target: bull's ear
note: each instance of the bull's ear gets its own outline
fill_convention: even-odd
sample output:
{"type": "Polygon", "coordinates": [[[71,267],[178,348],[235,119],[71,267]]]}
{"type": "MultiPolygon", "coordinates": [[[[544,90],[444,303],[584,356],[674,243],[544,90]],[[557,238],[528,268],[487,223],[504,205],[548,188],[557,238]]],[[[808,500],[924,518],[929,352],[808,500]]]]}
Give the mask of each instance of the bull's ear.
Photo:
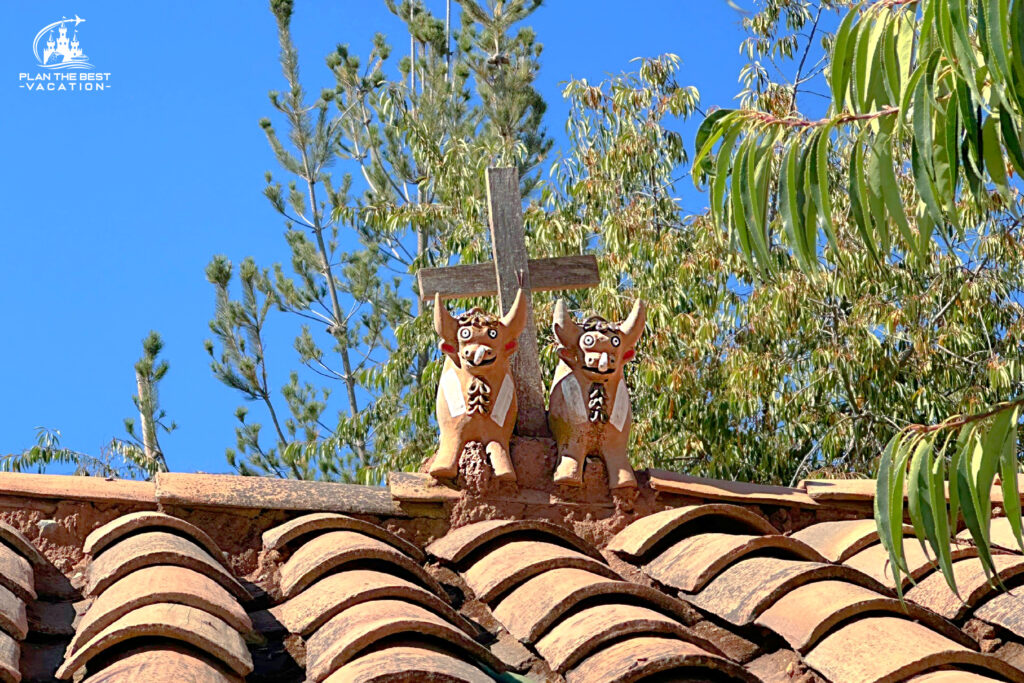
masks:
{"type": "Polygon", "coordinates": [[[626,320],[621,323],[620,328],[622,336],[622,346],[627,349],[632,349],[638,341],[645,327],[646,313],[646,305],[643,300],[637,299],[634,304],[630,313],[626,320]]]}
{"type": "Polygon", "coordinates": [[[434,307],[434,329],[441,339],[443,345],[445,344],[456,349],[458,344],[457,340],[458,323],[441,302],[439,294],[435,294],[434,307]]]}
{"type": "Polygon", "coordinates": [[[559,299],[555,305],[552,324],[553,331],[560,344],[564,347],[575,352],[578,347],[579,339],[582,333],[580,329],[567,310],[563,300],[559,299]]]}
{"type": "Polygon", "coordinates": [[[518,289],[515,299],[510,309],[506,315],[502,317],[500,323],[507,332],[509,341],[513,341],[517,338],[524,328],[527,320],[527,305],[523,300],[522,293],[522,289],[518,289]]]}

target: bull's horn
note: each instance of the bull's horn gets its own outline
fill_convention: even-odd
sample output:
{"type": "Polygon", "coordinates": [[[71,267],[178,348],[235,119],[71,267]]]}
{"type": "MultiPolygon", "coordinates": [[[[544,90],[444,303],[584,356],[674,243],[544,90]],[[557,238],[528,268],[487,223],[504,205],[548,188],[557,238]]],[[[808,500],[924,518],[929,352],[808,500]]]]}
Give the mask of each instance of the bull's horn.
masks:
{"type": "Polygon", "coordinates": [[[644,329],[646,317],[646,305],[643,300],[637,299],[634,304],[630,313],[626,320],[621,323],[620,328],[623,345],[626,349],[634,347],[641,335],[644,329]]]}
{"type": "Polygon", "coordinates": [[[528,306],[523,300],[522,289],[519,289],[511,307],[507,314],[501,318],[501,324],[510,334],[510,339],[515,340],[525,327],[527,318],[528,306]]]}
{"type": "Polygon", "coordinates": [[[457,346],[457,342],[458,322],[441,302],[439,294],[435,294],[434,307],[434,328],[443,341],[452,346],[457,346]]]}
{"type": "Polygon", "coordinates": [[[553,332],[562,346],[569,349],[576,349],[582,332],[566,308],[563,300],[560,299],[556,301],[554,311],[552,325],[553,332]]]}

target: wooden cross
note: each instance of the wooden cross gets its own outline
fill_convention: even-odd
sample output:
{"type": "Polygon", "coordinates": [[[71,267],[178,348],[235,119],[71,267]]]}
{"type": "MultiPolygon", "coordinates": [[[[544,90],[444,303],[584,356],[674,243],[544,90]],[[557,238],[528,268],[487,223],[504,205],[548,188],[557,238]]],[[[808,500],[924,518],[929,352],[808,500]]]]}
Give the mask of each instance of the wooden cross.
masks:
{"type": "Polygon", "coordinates": [[[540,368],[536,328],[532,312],[531,292],[579,289],[599,284],[598,266],[594,255],[586,255],[530,260],[526,250],[518,172],[516,168],[487,168],[486,175],[493,263],[422,269],[417,273],[422,300],[432,300],[437,293],[444,299],[497,295],[502,315],[507,313],[520,286],[520,273],[527,312],[527,323],[519,339],[519,347],[511,362],[519,405],[516,433],[522,436],[549,436],[545,411],[544,386],[540,368]]]}

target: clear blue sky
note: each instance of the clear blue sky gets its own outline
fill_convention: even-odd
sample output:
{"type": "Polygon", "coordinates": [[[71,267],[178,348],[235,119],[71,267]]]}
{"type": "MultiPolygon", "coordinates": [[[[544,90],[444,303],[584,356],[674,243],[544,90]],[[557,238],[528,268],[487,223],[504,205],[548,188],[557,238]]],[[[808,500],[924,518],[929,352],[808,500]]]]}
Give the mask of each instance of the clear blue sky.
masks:
{"type": "MultiPolygon", "coordinates": [[[[0,453],[19,451],[32,443],[37,425],[60,429],[66,446],[95,454],[113,436],[123,435],[122,418],[133,415],[134,363],[141,351],[140,341],[151,328],[163,333],[171,370],[162,388],[162,403],[180,428],[161,442],[173,470],[228,472],[223,450],[234,443],[233,411],[241,398],[212,378],[204,348],[214,295],[202,272],[211,255],[223,252],[236,262],[250,254],[264,265],[287,259],[280,220],[261,194],[265,170],[277,170],[257,120],[272,113],[266,91],[282,87],[274,23],[265,2],[123,2],[41,0],[6,4],[0,30],[3,242],[0,277],[0,453]],[[80,43],[98,71],[110,73],[110,89],[103,92],[31,92],[19,87],[19,72],[37,73],[31,40],[45,24],[76,14],[87,21],[79,26],[80,43]]],[[[629,59],[672,51],[684,60],[681,82],[699,87],[704,105],[728,106],[738,89],[740,17],[724,0],[548,0],[531,21],[545,47],[538,87],[549,103],[546,125],[560,146],[566,111],[560,84],[572,76],[597,80],[630,68],[629,59]]],[[[374,32],[383,31],[396,46],[407,44],[401,26],[378,0],[345,1],[297,0],[293,26],[308,92],[331,84],[322,59],[338,43],[347,43],[361,55],[374,32]]],[[[275,338],[281,357],[293,358],[289,336],[275,338]]],[[[699,210],[705,198],[688,192],[686,208],[699,210]]],[[[444,0],[427,0],[428,6],[443,14],[444,0]]]]}

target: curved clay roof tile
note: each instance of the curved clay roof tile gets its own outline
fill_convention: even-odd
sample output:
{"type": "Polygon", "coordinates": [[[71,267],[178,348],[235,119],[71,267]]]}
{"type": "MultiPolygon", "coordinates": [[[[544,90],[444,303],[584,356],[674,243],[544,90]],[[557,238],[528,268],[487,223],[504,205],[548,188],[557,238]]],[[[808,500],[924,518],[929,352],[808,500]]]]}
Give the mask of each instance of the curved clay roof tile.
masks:
{"type": "Polygon", "coordinates": [[[332,574],[316,582],[294,597],[270,609],[271,614],[291,632],[307,636],[328,620],[340,612],[361,603],[371,600],[388,598],[399,599],[419,604],[439,614],[469,633],[473,633],[473,627],[450,606],[432,593],[403,578],[381,571],[366,569],[355,569],[332,574]]]}
{"type": "MultiPolygon", "coordinates": [[[[869,545],[878,541],[877,523],[872,519],[859,519],[823,522],[809,526],[792,534],[793,538],[803,541],[823,555],[829,562],[842,562],[869,545]]],[[[913,528],[905,524],[903,528],[904,533],[913,534],[913,528]]]]}
{"type": "Polygon", "coordinates": [[[701,618],[692,608],[650,587],[619,580],[610,580],[604,576],[586,570],[574,568],[560,568],[545,572],[526,581],[501,599],[493,611],[495,617],[519,640],[530,643],[536,642],[557,620],[585,600],[607,604],[619,602],[639,602],[677,619],[688,626],[701,618]]]}
{"type": "Polygon", "coordinates": [[[156,603],[173,603],[187,605],[207,612],[221,619],[241,633],[249,633],[252,629],[251,620],[234,597],[219,584],[207,576],[188,568],[169,565],[160,565],[143,568],[128,574],[109,586],[91,605],[77,626],[76,633],[68,648],[71,653],[115,621],[137,608],[156,603]]]}
{"type": "Polygon", "coordinates": [[[180,604],[159,603],[141,607],[125,615],[111,624],[68,656],[57,672],[57,678],[69,679],[92,659],[109,648],[135,638],[153,637],[181,641],[199,649],[225,665],[236,674],[244,676],[252,671],[253,665],[250,654],[240,634],[223,621],[206,612],[180,604]]]}
{"type": "MultiPolygon", "coordinates": [[[[966,615],[969,610],[987,596],[1001,590],[988,581],[980,560],[976,558],[968,558],[953,562],[953,572],[962,600],[949,589],[941,572],[936,571],[927,576],[906,592],[906,598],[941,615],[948,619],[959,619],[966,615]]],[[[1024,572],[1024,557],[1017,555],[994,555],[993,559],[999,578],[1004,582],[1024,572]]]]}
{"type": "Polygon", "coordinates": [[[25,602],[0,585],[0,630],[12,636],[18,640],[24,639],[28,631],[27,613],[25,602]]]}
{"type": "Polygon", "coordinates": [[[596,560],[604,562],[599,552],[585,541],[563,527],[541,520],[489,520],[463,526],[451,531],[445,536],[427,546],[427,552],[433,556],[453,564],[457,564],[474,551],[499,540],[517,540],[515,536],[521,536],[525,539],[536,539],[538,535],[544,535],[562,541],[596,560]],[[507,535],[513,538],[504,539],[507,535]]]}
{"type": "Polygon", "coordinates": [[[250,598],[248,591],[218,562],[194,543],[182,537],[163,531],[150,531],[128,537],[110,547],[90,562],[86,572],[86,593],[91,596],[99,595],[111,585],[128,574],[148,566],[161,565],[174,565],[188,568],[210,577],[241,600],[246,601],[250,598]]]}
{"type": "Polygon", "coordinates": [[[336,615],[313,634],[306,642],[306,664],[307,682],[318,683],[354,658],[356,654],[382,639],[404,634],[414,637],[425,637],[443,642],[496,670],[504,669],[498,659],[488,650],[437,615],[416,604],[398,600],[385,599],[362,603],[336,615]]]}
{"type": "Polygon", "coordinates": [[[280,589],[285,598],[293,597],[317,580],[333,570],[347,563],[366,560],[382,561],[394,565],[399,572],[408,573],[439,596],[445,595],[443,589],[423,568],[393,546],[374,538],[354,531],[343,530],[328,532],[305,543],[282,565],[280,572],[280,589]]]}
{"type": "Polygon", "coordinates": [[[36,599],[36,594],[34,587],[34,571],[29,561],[8,546],[0,544],[0,585],[9,590],[22,600],[27,602],[36,599]]]}
{"type": "Polygon", "coordinates": [[[0,541],[6,544],[27,560],[34,566],[42,566],[48,564],[47,560],[31,541],[14,527],[4,522],[0,521],[0,541]]]}
{"type": "Polygon", "coordinates": [[[512,541],[497,547],[482,556],[464,572],[465,581],[481,602],[489,602],[528,579],[548,570],[560,568],[578,568],[613,579],[621,578],[607,565],[579,552],[551,543],[530,540],[526,541],[512,541]]]}
{"type": "Polygon", "coordinates": [[[703,533],[683,539],[664,551],[643,568],[645,573],[661,583],[689,593],[697,592],[729,565],[748,555],[767,550],[780,551],[797,558],[815,562],[827,561],[816,550],[801,541],[794,538],[778,535],[754,536],[718,533],[703,533]]]}
{"type": "Polygon", "coordinates": [[[717,680],[724,676],[731,680],[757,683],[759,679],[739,665],[709,653],[688,642],[668,637],[647,636],[627,639],[616,643],[593,654],[566,675],[566,683],[590,683],[594,681],[605,683],[631,683],[656,674],[677,671],[681,680],[700,680],[706,677],[717,680]]]}
{"type": "Polygon", "coordinates": [[[94,557],[124,537],[142,529],[162,530],[167,529],[188,537],[207,551],[213,558],[222,563],[222,551],[207,533],[198,527],[180,518],[154,511],[141,511],[120,516],[112,521],[93,530],[87,537],[83,546],[84,552],[94,557]]]}
{"type": "Polygon", "coordinates": [[[355,681],[398,681],[407,680],[440,681],[456,683],[493,683],[494,679],[470,663],[437,649],[418,644],[388,647],[356,658],[344,665],[325,679],[325,683],[351,683],[355,681]]]}
{"type": "Polygon", "coordinates": [[[878,592],[885,592],[885,588],[872,578],[846,566],[767,557],[755,557],[742,560],[723,571],[699,593],[685,598],[693,604],[737,626],[744,626],[753,622],[759,615],[792,590],[807,583],[828,579],[841,579],[864,586],[878,592]]]}
{"type": "Polygon", "coordinates": [[[168,642],[155,649],[151,647],[139,648],[128,652],[121,656],[114,662],[86,678],[82,683],[184,683],[242,683],[243,679],[235,675],[222,666],[217,665],[185,647],[178,646],[168,642]]]}
{"type": "Polygon", "coordinates": [[[605,549],[636,557],[642,557],[655,545],[683,525],[699,520],[713,524],[715,519],[725,519],[731,524],[740,526],[755,534],[777,534],[778,532],[769,522],[749,509],[735,505],[717,503],[688,506],[666,510],[640,518],[621,531],[610,541],[605,549]]]}
{"type": "Polygon", "coordinates": [[[332,530],[352,530],[377,539],[389,544],[418,561],[422,561],[425,556],[422,550],[406,540],[377,525],[341,514],[324,512],[304,515],[291,520],[264,532],[262,537],[264,548],[268,550],[277,550],[308,534],[332,530]]]}
{"type": "MultiPolygon", "coordinates": [[[[881,544],[876,543],[850,557],[843,563],[870,576],[895,592],[896,585],[888,553],[881,544]]],[[[924,551],[915,536],[904,539],[904,556],[911,575],[901,574],[901,583],[905,589],[913,580],[917,580],[938,568],[931,554],[924,551]]],[[[972,546],[953,546],[951,551],[953,560],[976,556],[978,551],[972,546]]]]}
{"type": "Polygon", "coordinates": [[[955,626],[937,615],[910,602],[901,603],[898,599],[884,596],[863,587],[843,581],[825,580],[798,587],[786,594],[758,617],[755,623],[779,634],[798,652],[806,652],[821,638],[839,624],[869,612],[885,612],[914,619],[965,647],[977,649],[976,642],[955,626]]]}
{"type": "Polygon", "coordinates": [[[20,665],[20,648],[18,643],[11,637],[5,633],[0,633],[0,682],[5,683],[17,683],[21,680],[20,665]]]}
{"type": "Polygon", "coordinates": [[[689,642],[714,654],[722,654],[717,648],[705,639],[695,635],[677,620],[647,607],[627,603],[592,605],[571,614],[554,625],[535,645],[537,651],[548,663],[552,670],[563,673],[609,641],[618,640],[627,635],[667,634],[689,642]]]}
{"type": "Polygon", "coordinates": [[[942,666],[962,666],[987,668],[1010,680],[1024,680],[1024,672],[993,656],[972,651],[913,621],[893,616],[873,616],[856,620],[834,631],[817,644],[804,659],[812,667],[830,680],[846,683],[894,683],[942,666]]]}

